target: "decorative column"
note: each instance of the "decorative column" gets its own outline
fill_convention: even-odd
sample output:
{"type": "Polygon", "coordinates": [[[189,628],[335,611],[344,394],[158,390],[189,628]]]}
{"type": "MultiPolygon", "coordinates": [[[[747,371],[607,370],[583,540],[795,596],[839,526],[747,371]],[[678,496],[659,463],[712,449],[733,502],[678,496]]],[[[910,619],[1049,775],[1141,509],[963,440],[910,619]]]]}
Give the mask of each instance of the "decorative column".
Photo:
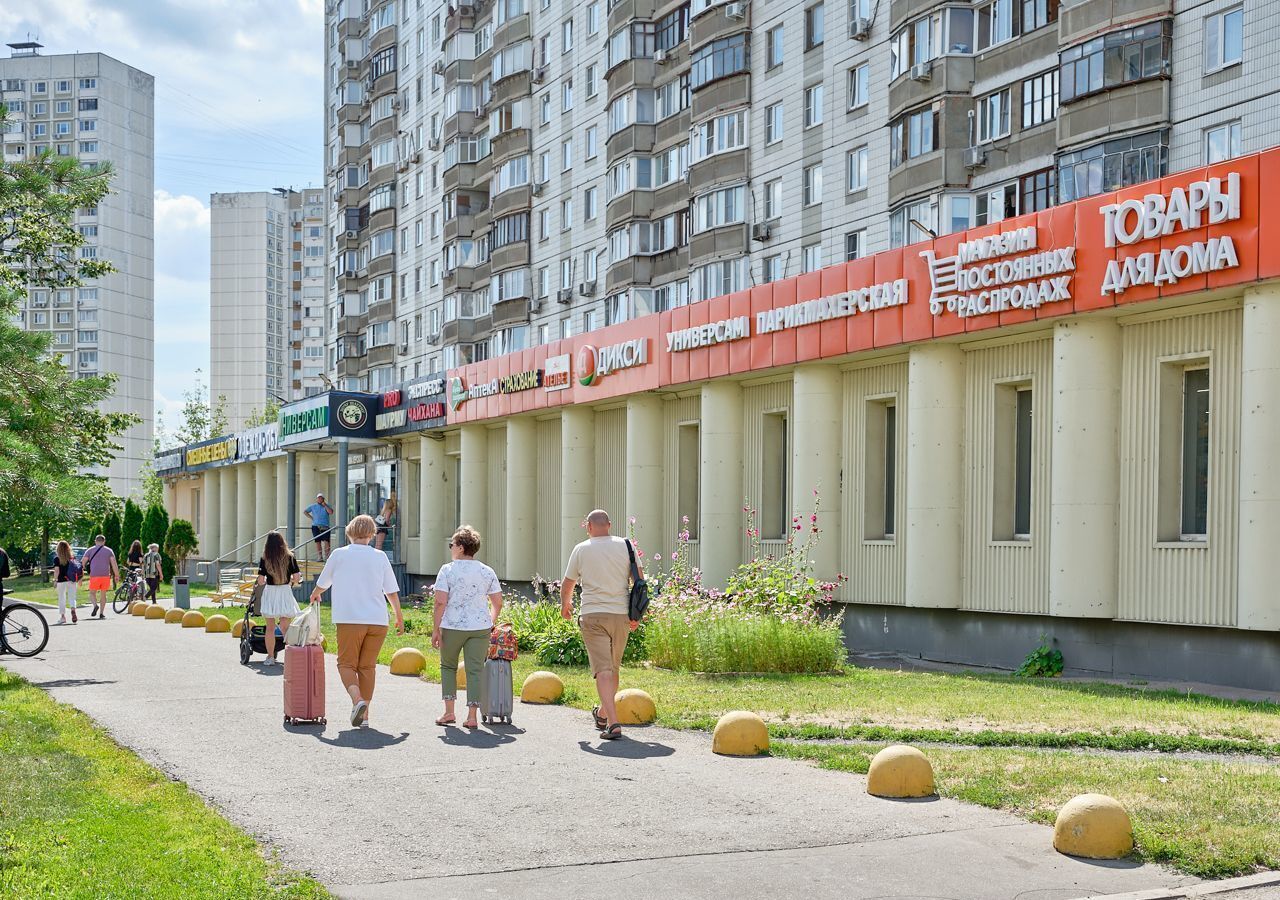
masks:
{"type": "Polygon", "coordinates": [[[664,483],[663,472],[664,464],[663,402],[657,395],[643,394],[628,398],[627,406],[625,517],[636,517],[635,534],[639,546],[649,554],[657,552],[665,553],[668,548],[661,547],[664,483]]]}
{"type": "Polygon", "coordinates": [[[908,378],[906,485],[906,605],[919,607],[958,608],[962,597],[962,557],[964,386],[964,354],[955,344],[923,344],[910,350],[908,378]]]}
{"type": "Polygon", "coordinates": [[[336,498],[332,504],[335,518],[331,535],[333,548],[347,544],[345,529],[351,517],[349,506],[349,440],[340,437],[337,441],[337,461],[335,494],[336,498]]]}
{"type": "Polygon", "coordinates": [[[834,580],[841,568],[842,528],[842,508],[841,461],[843,397],[842,377],[839,370],[831,366],[803,365],[796,368],[793,375],[792,421],[788,430],[791,447],[791,498],[792,514],[801,516],[807,529],[817,490],[820,502],[819,521],[819,541],[811,556],[815,563],[815,575],[826,580],[834,580]]]}
{"type": "Polygon", "coordinates": [[[1267,284],[1245,290],[1241,366],[1241,414],[1239,464],[1238,627],[1271,631],[1280,630],[1280,552],[1276,552],[1280,531],[1280,469],[1275,456],[1280,442],[1280,286],[1267,284]]]}
{"type": "Polygon", "coordinates": [[[236,502],[237,467],[225,466],[220,469],[219,492],[219,507],[220,511],[217,556],[229,556],[237,543],[236,539],[237,529],[236,502]]]}
{"type": "Polygon", "coordinates": [[[462,426],[460,436],[460,504],[461,524],[467,524],[478,530],[483,538],[487,528],[488,488],[488,434],[484,424],[469,424],[462,426]]]}
{"type": "Polygon", "coordinates": [[[536,571],[536,497],[537,493],[536,422],[531,416],[509,418],[506,427],[506,514],[505,518],[506,540],[506,578],[522,581],[531,581],[536,571]]]}
{"type": "Polygon", "coordinates": [[[1057,323],[1054,332],[1053,389],[1050,481],[1051,529],[1049,536],[1050,574],[1050,615],[1069,617],[1114,618],[1118,610],[1118,515],[1120,488],[1119,449],[1121,359],[1121,329],[1114,319],[1095,316],[1057,323]]]}
{"type": "Polygon", "coordinates": [[[211,560],[219,556],[221,517],[220,493],[221,473],[216,468],[202,472],[202,484],[204,499],[204,506],[202,522],[192,524],[200,528],[199,538],[200,542],[198,553],[199,558],[211,560]]]}
{"type": "Polygon", "coordinates": [[[237,561],[247,561],[252,560],[255,547],[245,546],[255,538],[255,509],[260,499],[256,491],[255,474],[255,465],[250,463],[233,466],[237,473],[236,508],[236,534],[235,547],[239,548],[236,554],[237,561]]]}
{"type": "Polygon", "coordinates": [[[587,537],[581,521],[595,508],[594,411],[587,407],[570,406],[563,409],[561,415],[561,560],[566,560],[575,545],[587,537]]]}
{"type": "Polygon", "coordinates": [[[721,380],[704,384],[701,393],[699,501],[701,519],[698,530],[700,562],[704,587],[723,588],[729,576],[741,561],[744,489],[743,484],[743,406],[741,386],[736,382],[721,380]]]}
{"type": "Polygon", "coordinates": [[[419,493],[417,514],[419,515],[420,533],[419,574],[435,574],[449,558],[444,545],[454,529],[450,459],[445,451],[445,440],[425,436],[420,437],[421,463],[419,470],[419,493]]]}
{"type": "MultiPolygon", "coordinates": [[[[303,542],[310,538],[310,528],[312,521],[304,516],[302,511],[315,502],[316,494],[322,491],[316,464],[317,458],[316,454],[297,451],[295,455],[298,478],[298,485],[294,514],[297,518],[298,528],[297,542],[303,542]]],[[[315,554],[314,548],[310,553],[313,558],[315,554]]],[[[335,498],[325,498],[331,500],[335,498]]]]}
{"type": "Polygon", "coordinates": [[[275,498],[275,515],[270,527],[277,528],[284,527],[286,539],[292,547],[294,539],[289,520],[289,513],[293,504],[291,478],[292,471],[287,457],[281,456],[276,458],[270,463],[274,467],[275,498]]]}
{"type": "Polygon", "coordinates": [[[258,460],[253,464],[256,486],[255,497],[256,511],[254,530],[255,536],[263,536],[277,526],[276,506],[277,494],[275,460],[258,460]]]}

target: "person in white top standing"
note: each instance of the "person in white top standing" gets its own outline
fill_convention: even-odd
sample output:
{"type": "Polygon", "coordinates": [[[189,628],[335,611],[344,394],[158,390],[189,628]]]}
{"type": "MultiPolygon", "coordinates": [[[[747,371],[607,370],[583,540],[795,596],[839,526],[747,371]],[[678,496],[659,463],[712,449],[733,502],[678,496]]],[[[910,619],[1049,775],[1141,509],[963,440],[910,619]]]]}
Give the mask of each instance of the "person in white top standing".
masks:
{"type": "Polygon", "coordinates": [[[630,557],[625,539],[610,535],[611,523],[608,513],[600,508],[587,515],[586,524],[589,538],[575,546],[568,561],[561,587],[562,615],[566,620],[572,620],[575,585],[581,585],[581,606],[579,623],[601,704],[591,711],[603,739],[612,740],[620,738],[622,733],[616,717],[615,698],[619,683],[621,665],[629,634],[639,626],[629,619],[630,557]]]}
{"type": "Polygon", "coordinates": [[[471,526],[463,525],[454,533],[448,545],[453,560],[440,568],[434,588],[434,624],[431,646],[440,650],[442,693],[445,711],[435,724],[444,726],[456,724],[457,668],[459,653],[463,654],[465,661],[468,715],[463,727],[478,728],[476,719],[484,689],[484,662],[488,649],[490,633],[500,614],[503,603],[499,581],[493,569],[474,558],[480,548],[480,535],[471,526]]]}
{"type": "Polygon", "coordinates": [[[405,633],[397,583],[388,556],[368,544],[377,532],[377,525],[370,515],[358,515],[345,528],[350,545],[331,551],[309,599],[313,605],[320,603],[323,593],[331,588],[332,619],[337,631],[337,666],[340,678],[353,702],[351,721],[353,727],[368,723],[369,706],[374,692],[377,659],[388,632],[387,603],[394,609],[397,635],[405,633]]]}

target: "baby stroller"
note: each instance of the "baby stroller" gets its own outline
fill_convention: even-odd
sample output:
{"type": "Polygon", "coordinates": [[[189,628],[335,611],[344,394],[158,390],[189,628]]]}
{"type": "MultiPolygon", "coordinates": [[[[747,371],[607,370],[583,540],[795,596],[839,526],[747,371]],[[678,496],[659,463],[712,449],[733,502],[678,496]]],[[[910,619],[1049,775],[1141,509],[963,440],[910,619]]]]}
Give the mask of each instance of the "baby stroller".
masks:
{"type": "MultiPolygon", "coordinates": [[[[239,647],[241,665],[248,665],[254,653],[268,655],[265,642],[266,626],[255,624],[252,617],[256,615],[262,591],[260,586],[255,586],[251,599],[246,605],[239,647]]],[[[281,652],[285,644],[284,636],[280,628],[276,625],[275,630],[277,652],[281,652]]]]}

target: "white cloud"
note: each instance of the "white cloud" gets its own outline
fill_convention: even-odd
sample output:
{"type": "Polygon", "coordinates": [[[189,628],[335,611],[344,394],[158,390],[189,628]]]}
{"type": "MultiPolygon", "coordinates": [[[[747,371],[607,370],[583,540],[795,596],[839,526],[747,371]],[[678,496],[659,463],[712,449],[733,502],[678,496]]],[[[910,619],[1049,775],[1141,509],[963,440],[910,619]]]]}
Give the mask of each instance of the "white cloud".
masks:
{"type": "Polygon", "coordinates": [[[211,214],[210,208],[197,198],[189,195],[173,195],[166,191],[158,189],[154,193],[156,234],[165,234],[175,230],[184,232],[196,229],[201,231],[208,238],[211,214]]]}

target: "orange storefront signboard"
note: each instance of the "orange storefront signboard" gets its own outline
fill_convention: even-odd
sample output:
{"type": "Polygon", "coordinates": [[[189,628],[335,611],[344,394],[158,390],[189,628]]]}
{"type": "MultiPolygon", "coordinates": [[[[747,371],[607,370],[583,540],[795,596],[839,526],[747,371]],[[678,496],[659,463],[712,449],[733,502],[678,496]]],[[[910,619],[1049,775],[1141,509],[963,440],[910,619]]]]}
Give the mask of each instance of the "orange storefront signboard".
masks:
{"type": "Polygon", "coordinates": [[[791,365],[1094,310],[1151,301],[1280,277],[1280,206],[1262,207],[1261,196],[1280,197],[1280,149],[1171,176],[727,295],[453,370],[450,422],[477,421],[791,365]],[[543,372],[541,383],[519,391],[500,391],[497,386],[518,379],[524,388],[531,372],[543,372]]]}

